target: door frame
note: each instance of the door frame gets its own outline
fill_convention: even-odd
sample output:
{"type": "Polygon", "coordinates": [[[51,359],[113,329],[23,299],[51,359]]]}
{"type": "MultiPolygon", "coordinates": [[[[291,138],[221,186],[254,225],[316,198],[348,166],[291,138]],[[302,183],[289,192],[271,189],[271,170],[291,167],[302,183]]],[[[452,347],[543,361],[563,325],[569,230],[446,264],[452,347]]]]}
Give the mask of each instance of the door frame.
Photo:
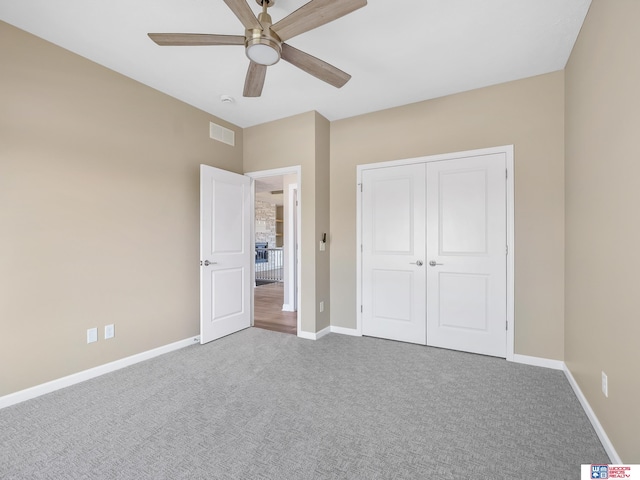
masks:
{"type": "Polygon", "coordinates": [[[297,297],[298,286],[297,281],[298,276],[297,271],[297,252],[295,247],[298,243],[298,205],[295,203],[298,202],[298,183],[289,185],[288,192],[284,192],[288,195],[288,200],[289,208],[287,214],[287,237],[292,240],[291,247],[287,253],[288,273],[289,281],[287,286],[289,303],[283,305],[283,311],[298,311],[298,307],[299,303],[297,297]]]}
{"type": "MultiPolygon", "coordinates": [[[[296,209],[296,238],[298,242],[297,249],[295,282],[296,284],[296,299],[295,297],[297,324],[297,337],[302,331],[301,324],[302,318],[300,310],[302,286],[301,265],[300,258],[302,258],[301,231],[301,214],[302,210],[301,189],[301,173],[302,169],[301,165],[258,171],[244,173],[244,175],[251,178],[251,231],[253,247],[255,251],[255,179],[276,176],[295,174],[297,181],[296,185],[298,205],[296,209]]],[[[251,324],[253,327],[254,321],[254,295],[252,292],[251,299],[251,324]]],[[[251,262],[251,280],[255,289],[255,262],[251,262]]]]}
{"type": "Polygon", "coordinates": [[[357,254],[356,283],[357,287],[356,298],[358,307],[356,317],[356,334],[362,336],[362,283],[363,279],[362,264],[362,173],[366,170],[397,166],[450,160],[478,156],[500,154],[505,154],[506,168],[506,242],[507,247],[506,264],[506,315],[507,319],[506,350],[506,360],[514,361],[515,322],[514,307],[514,255],[515,251],[514,218],[514,145],[506,145],[496,147],[434,155],[374,163],[357,165],[357,183],[356,250],[357,254]]]}

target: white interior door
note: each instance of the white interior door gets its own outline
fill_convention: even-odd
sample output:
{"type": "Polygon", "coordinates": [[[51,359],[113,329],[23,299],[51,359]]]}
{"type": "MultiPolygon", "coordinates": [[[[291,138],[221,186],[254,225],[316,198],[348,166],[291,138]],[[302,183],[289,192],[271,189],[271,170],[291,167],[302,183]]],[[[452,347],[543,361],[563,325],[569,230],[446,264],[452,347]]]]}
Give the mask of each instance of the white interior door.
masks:
{"type": "Polygon", "coordinates": [[[367,170],[363,172],[362,181],[362,333],[366,335],[421,344],[426,343],[425,306],[426,276],[425,255],[425,164],[410,165],[367,170]]]}
{"type": "Polygon", "coordinates": [[[201,164],[200,176],[201,188],[201,302],[200,336],[202,344],[251,326],[251,263],[253,259],[250,218],[251,210],[250,178],[201,164]]]}
{"type": "Polygon", "coordinates": [[[506,204],[505,156],[496,154],[438,162],[427,163],[427,302],[427,344],[434,346],[502,357],[506,355],[506,204]]]}

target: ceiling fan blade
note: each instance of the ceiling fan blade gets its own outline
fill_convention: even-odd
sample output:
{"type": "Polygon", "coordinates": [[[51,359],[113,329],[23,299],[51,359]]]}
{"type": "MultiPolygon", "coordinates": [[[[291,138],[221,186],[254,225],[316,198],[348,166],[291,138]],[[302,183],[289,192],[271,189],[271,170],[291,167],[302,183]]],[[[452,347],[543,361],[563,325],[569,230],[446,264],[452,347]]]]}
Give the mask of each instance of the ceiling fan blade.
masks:
{"type": "Polygon", "coordinates": [[[297,67],[321,80],[330,84],[337,88],[341,87],[348,82],[351,76],[345,72],[321,60],[291,46],[287,44],[282,44],[282,49],[281,58],[297,67]]]}
{"type": "Polygon", "coordinates": [[[252,10],[249,6],[246,0],[223,0],[241,22],[246,29],[262,29],[262,27],[252,10]]]}
{"type": "Polygon", "coordinates": [[[255,63],[256,62],[250,62],[245,81],[243,96],[246,97],[259,97],[262,91],[266,74],[267,66],[255,63]]]}
{"type": "Polygon", "coordinates": [[[244,45],[245,41],[245,36],[229,35],[201,34],[183,33],[149,33],[148,36],[157,44],[163,46],[193,46],[216,45],[244,45]]]}
{"type": "Polygon", "coordinates": [[[312,0],[286,17],[272,25],[271,29],[284,41],[337,19],[367,5],[367,0],[312,0]]]}

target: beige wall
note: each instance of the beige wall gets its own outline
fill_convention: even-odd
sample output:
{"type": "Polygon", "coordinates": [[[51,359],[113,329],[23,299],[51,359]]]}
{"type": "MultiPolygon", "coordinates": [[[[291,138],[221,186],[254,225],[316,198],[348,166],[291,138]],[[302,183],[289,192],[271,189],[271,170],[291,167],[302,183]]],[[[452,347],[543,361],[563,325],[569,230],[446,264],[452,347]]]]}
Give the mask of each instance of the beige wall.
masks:
{"type": "Polygon", "coordinates": [[[0,396],[192,336],[199,333],[199,163],[203,163],[238,172],[242,170],[242,131],[207,114],[15,28],[0,22],[0,207],[0,396]],[[231,147],[208,139],[209,121],[215,121],[235,130],[238,147],[231,147]],[[86,329],[98,326],[101,340],[89,346],[86,342],[86,329]],[[113,340],[103,341],[103,326],[115,322],[116,336],[113,340]]]}
{"type": "Polygon", "coordinates": [[[640,142],[640,64],[638,60],[640,3],[635,0],[594,0],[566,69],[566,294],[565,361],[622,459],[626,463],[640,463],[640,408],[640,315],[638,285],[640,231],[638,208],[640,204],[640,142]],[[607,399],[601,392],[601,371],[608,375],[609,395],[607,399]]]}
{"type": "Polygon", "coordinates": [[[302,331],[315,333],[329,324],[327,309],[322,315],[317,311],[318,297],[328,291],[328,282],[329,262],[328,251],[317,255],[319,232],[323,228],[328,229],[328,218],[324,206],[328,204],[329,185],[324,181],[328,178],[328,138],[329,132],[328,121],[315,111],[248,128],[244,132],[244,172],[252,172],[301,165],[301,215],[302,219],[301,258],[301,276],[302,290],[299,310],[302,320],[302,331]]]}
{"type": "Polygon", "coordinates": [[[333,122],[331,126],[331,279],[332,325],[349,328],[356,327],[356,165],[511,144],[515,145],[515,351],[519,354],[563,360],[564,272],[564,190],[563,71],[549,74],[333,122]]]}

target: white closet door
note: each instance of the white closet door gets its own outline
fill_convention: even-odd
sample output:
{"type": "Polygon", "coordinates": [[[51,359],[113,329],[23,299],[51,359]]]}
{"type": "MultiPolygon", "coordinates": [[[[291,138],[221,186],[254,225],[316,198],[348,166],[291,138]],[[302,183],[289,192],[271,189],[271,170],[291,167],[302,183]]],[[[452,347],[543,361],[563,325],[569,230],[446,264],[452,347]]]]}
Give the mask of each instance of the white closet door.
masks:
{"type": "Polygon", "coordinates": [[[362,275],[363,319],[362,328],[365,335],[421,344],[426,343],[425,306],[426,276],[425,252],[425,164],[410,165],[367,170],[362,173],[362,275]]]}
{"type": "Polygon", "coordinates": [[[506,162],[503,153],[437,162],[427,163],[427,301],[427,345],[501,357],[506,357],[506,162]]]}

